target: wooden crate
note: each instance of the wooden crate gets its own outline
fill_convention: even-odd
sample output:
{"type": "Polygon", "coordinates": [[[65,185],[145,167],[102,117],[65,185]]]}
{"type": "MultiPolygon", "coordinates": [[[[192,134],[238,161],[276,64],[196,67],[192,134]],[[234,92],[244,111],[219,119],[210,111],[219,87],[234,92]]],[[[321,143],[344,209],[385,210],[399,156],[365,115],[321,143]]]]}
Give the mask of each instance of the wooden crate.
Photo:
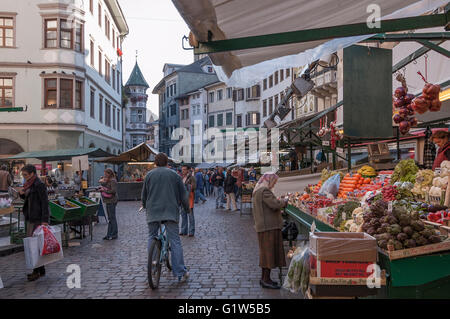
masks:
{"type": "Polygon", "coordinates": [[[252,201],[252,196],[247,194],[248,195],[242,195],[241,198],[241,202],[244,203],[251,203],[252,201]]]}
{"type": "Polygon", "coordinates": [[[390,260],[394,260],[412,257],[417,256],[432,254],[433,253],[446,251],[450,250],[450,240],[447,240],[440,243],[432,244],[411,248],[399,250],[391,251],[387,251],[387,255],[388,255],[390,260]]]}

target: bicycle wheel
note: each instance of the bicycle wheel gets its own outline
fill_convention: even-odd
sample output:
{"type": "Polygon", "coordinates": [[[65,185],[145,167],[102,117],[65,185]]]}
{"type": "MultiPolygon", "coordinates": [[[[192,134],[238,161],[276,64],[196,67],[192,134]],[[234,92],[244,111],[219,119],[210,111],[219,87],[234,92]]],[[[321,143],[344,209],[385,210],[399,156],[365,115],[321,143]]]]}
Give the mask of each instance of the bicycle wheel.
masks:
{"type": "Polygon", "coordinates": [[[155,239],[152,243],[150,247],[148,259],[148,280],[149,284],[152,289],[157,289],[159,285],[161,270],[160,256],[161,254],[161,241],[155,239]]]}

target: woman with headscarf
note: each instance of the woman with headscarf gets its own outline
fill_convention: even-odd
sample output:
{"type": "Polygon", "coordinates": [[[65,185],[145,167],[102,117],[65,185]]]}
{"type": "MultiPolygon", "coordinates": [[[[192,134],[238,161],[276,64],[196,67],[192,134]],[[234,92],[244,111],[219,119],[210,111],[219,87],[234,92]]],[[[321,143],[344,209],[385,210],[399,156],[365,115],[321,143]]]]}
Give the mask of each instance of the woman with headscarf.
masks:
{"type": "Polygon", "coordinates": [[[275,196],[272,191],[278,179],[277,175],[273,173],[265,173],[260,179],[254,189],[252,198],[253,214],[255,224],[255,228],[258,234],[260,260],[259,264],[262,269],[262,277],[259,284],[264,288],[279,289],[280,285],[276,282],[272,281],[270,277],[271,269],[286,266],[285,255],[283,245],[282,232],[281,232],[283,221],[281,214],[281,209],[287,206],[287,202],[278,200],[275,196]]]}
{"type": "Polygon", "coordinates": [[[432,169],[434,170],[439,167],[443,161],[447,161],[450,160],[450,144],[449,140],[450,134],[448,131],[435,131],[437,132],[433,133],[432,138],[433,142],[439,147],[436,157],[434,161],[432,169]]]}
{"type": "Polygon", "coordinates": [[[118,229],[116,216],[117,194],[117,181],[114,173],[112,169],[108,168],[104,170],[104,176],[98,181],[101,185],[100,190],[102,195],[102,199],[106,206],[109,221],[108,226],[107,235],[102,239],[107,240],[113,240],[118,238],[118,229]]]}

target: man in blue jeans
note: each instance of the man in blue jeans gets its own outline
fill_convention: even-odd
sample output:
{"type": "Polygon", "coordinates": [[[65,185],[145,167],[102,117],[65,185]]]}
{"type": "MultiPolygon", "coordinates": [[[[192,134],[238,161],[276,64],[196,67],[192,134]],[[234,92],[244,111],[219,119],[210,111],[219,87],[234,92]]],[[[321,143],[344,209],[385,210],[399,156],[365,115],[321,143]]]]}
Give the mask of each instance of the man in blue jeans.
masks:
{"type": "Polygon", "coordinates": [[[220,209],[219,208],[223,209],[225,208],[223,204],[224,194],[224,185],[225,175],[223,172],[223,168],[219,167],[217,171],[213,174],[212,178],[212,182],[214,186],[216,195],[216,209],[220,209]]]}
{"type": "Polygon", "coordinates": [[[205,197],[202,193],[204,187],[203,182],[204,184],[203,176],[202,172],[200,172],[199,168],[195,168],[195,179],[196,183],[195,194],[195,201],[196,205],[198,203],[198,199],[202,200],[202,204],[206,202],[206,198],[205,197]]]}
{"type": "Polygon", "coordinates": [[[179,282],[184,282],[190,277],[184,262],[183,251],[181,241],[179,235],[179,212],[180,206],[188,212],[189,206],[188,196],[181,178],[177,173],[167,167],[168,163],[168,159],[167,155],[163,153],[158,153],[155,158],[156,168],[152,170],[146,175],[142,191],[142,207],[146,209],[149,234],[148,249],[155,236],[157,236],[160,222],[164,222],[167,231],[167,235],[171,250],[171,261],[173,274],[177,277],[179,282]]]}

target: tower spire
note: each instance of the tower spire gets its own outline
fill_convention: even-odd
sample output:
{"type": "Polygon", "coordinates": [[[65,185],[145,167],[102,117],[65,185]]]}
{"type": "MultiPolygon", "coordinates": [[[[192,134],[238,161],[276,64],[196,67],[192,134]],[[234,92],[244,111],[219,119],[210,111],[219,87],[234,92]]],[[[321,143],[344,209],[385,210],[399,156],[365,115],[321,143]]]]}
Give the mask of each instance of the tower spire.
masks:
{"type": "Polygon", "coordinates": [[[138,54],[138,50],[136,50],[136,64],[137,62],[138,54]]]}

